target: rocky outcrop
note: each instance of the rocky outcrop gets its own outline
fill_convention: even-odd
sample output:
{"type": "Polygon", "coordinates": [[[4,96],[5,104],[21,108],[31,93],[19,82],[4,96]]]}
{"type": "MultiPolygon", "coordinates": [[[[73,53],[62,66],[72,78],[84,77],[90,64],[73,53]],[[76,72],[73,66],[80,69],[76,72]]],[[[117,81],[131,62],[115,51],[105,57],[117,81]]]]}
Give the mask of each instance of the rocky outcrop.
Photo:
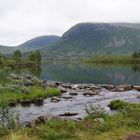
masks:
{"type": "Polygon", "coordinates": [[[18,84],[23,84],[24,86],[28,86],[41,85],[42,81],[38,78],[36,76],[32,76],[28,74],[22,74],[24,75],[19,74],[15,74],[14,73],[10,74],[9,78],[11,79],[9,80],[13,80],[18,84]]]}

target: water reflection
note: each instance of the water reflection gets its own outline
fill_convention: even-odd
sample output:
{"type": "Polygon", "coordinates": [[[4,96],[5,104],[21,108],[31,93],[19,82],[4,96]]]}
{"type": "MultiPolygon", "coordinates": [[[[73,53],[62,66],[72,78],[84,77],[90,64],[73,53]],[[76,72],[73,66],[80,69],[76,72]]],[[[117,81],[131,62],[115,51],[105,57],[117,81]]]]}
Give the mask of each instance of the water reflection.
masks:
{"type": "Polygon", "coordinates": [[[99,64],[101,65],[93,64],[84,64],[79,62],[61,61],[47,61],[49,62],[42,63],[41,67],[37,69],[33,68],[25,69],[18,69],[14,71],[17,73],[26,73],[37,76],[38,77],[42,79],[53,80],[66,82],[79,83],[85,83],[104,84],[120,84],[125,83],[133,85],[135,85],[139,84],[140,78],[140,65],[108,65],[99,64]]]}
{"type": "Polygon", "coordinates": [[[133,65],[107,65],[99,64],[101,65],[93,64],[85,64],[77,62],[50,62],[42,64],[42,71],[40,77],[42,79],[57,80],[66,82],[79,83],[86,83],[105,84],[120,84],[125,83],[133,85],[139,84],[140,78],[140,65],[135,65],[135,68],[133,65]]]}

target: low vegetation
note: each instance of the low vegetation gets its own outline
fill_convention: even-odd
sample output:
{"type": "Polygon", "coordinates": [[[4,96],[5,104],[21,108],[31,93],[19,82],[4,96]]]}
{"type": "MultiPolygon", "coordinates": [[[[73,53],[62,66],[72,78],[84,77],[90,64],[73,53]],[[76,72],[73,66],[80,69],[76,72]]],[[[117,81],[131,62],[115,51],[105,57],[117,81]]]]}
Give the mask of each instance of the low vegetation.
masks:
{"type": "Polygon", "coordinates": [[[33,101],[40,99],[44,99],[44,98],[53,96],[57,96],[61,94],[60,90],[59,90],[55,88],[48,88],[46,91],[45,89],[41,87],[37,87],[33,86],[34,87],[23,88],[25,87],[19,87],[19,88],[15,90],[14,88],[12,92],[10,89],[5,90],[5,89],[0,91],[0,103],[4,101],[6,101],[10,104],[11,103],[16,103],[20,102],[24,100],[28,100],[33,101]]]}

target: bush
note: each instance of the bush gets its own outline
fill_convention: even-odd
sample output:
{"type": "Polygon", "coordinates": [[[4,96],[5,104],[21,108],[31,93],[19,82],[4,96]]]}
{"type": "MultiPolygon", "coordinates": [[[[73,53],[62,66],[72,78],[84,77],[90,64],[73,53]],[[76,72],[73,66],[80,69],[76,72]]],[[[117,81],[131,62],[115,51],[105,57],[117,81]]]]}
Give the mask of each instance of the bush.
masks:
{"type": "Polygon", "coordinates": [[[109,105],[107,106],[109,106],[111,110],[120,110],[127,106],[128,104],[128,102],[120,100],[114,100],[112,101],[111,101],[109,105]]]}
{"type": "Polygon", "coordinates": [[[91,116],[93,119],[98,118],[104,118],[108,115],[107,114],[104,108],[102,108],[99,104],[98,106],[94,106],[91,104],[87,106],[86,107],[86,111],[90,118],[91,116]]]}
{"type": "Polygon", "coordinates": [[[132,122],[131,120],[131,124],[138,125],[136,126],[140,125],[140,104],[132,103],[129,104],[129,105],[125,107],[122,111],[123,115],[128,118],[131,118],[132,122]]]}
{"type": "Polygon", "coordinates": [[[57,96],[61,95],[61,91],[59,89],[55,88],[48,88],[47,90],[48,96],[52,97],[53,96],[57,96]]]}

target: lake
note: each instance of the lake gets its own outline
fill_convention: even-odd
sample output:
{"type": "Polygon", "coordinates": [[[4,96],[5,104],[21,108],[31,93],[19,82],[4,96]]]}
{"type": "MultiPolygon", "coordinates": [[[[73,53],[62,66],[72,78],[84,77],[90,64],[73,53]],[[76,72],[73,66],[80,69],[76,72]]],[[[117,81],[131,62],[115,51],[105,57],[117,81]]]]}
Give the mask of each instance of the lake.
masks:
{"type": "Polygon", "coordinates": [[[17,73],[28,73],[36,76],[43,80],[51,80],[67,82],[76,83],[85,83],[104,84],[112,84],[117,85],[125,83],[127,84],[136,85],[140,84],[140,66],[138,65],[125,65],[99,64],[88,64],[82,63],[78,61],[46,61],[48,62],[43,62],[40,68],[41,69],[30,69],[18,70],[17,73]]]}

